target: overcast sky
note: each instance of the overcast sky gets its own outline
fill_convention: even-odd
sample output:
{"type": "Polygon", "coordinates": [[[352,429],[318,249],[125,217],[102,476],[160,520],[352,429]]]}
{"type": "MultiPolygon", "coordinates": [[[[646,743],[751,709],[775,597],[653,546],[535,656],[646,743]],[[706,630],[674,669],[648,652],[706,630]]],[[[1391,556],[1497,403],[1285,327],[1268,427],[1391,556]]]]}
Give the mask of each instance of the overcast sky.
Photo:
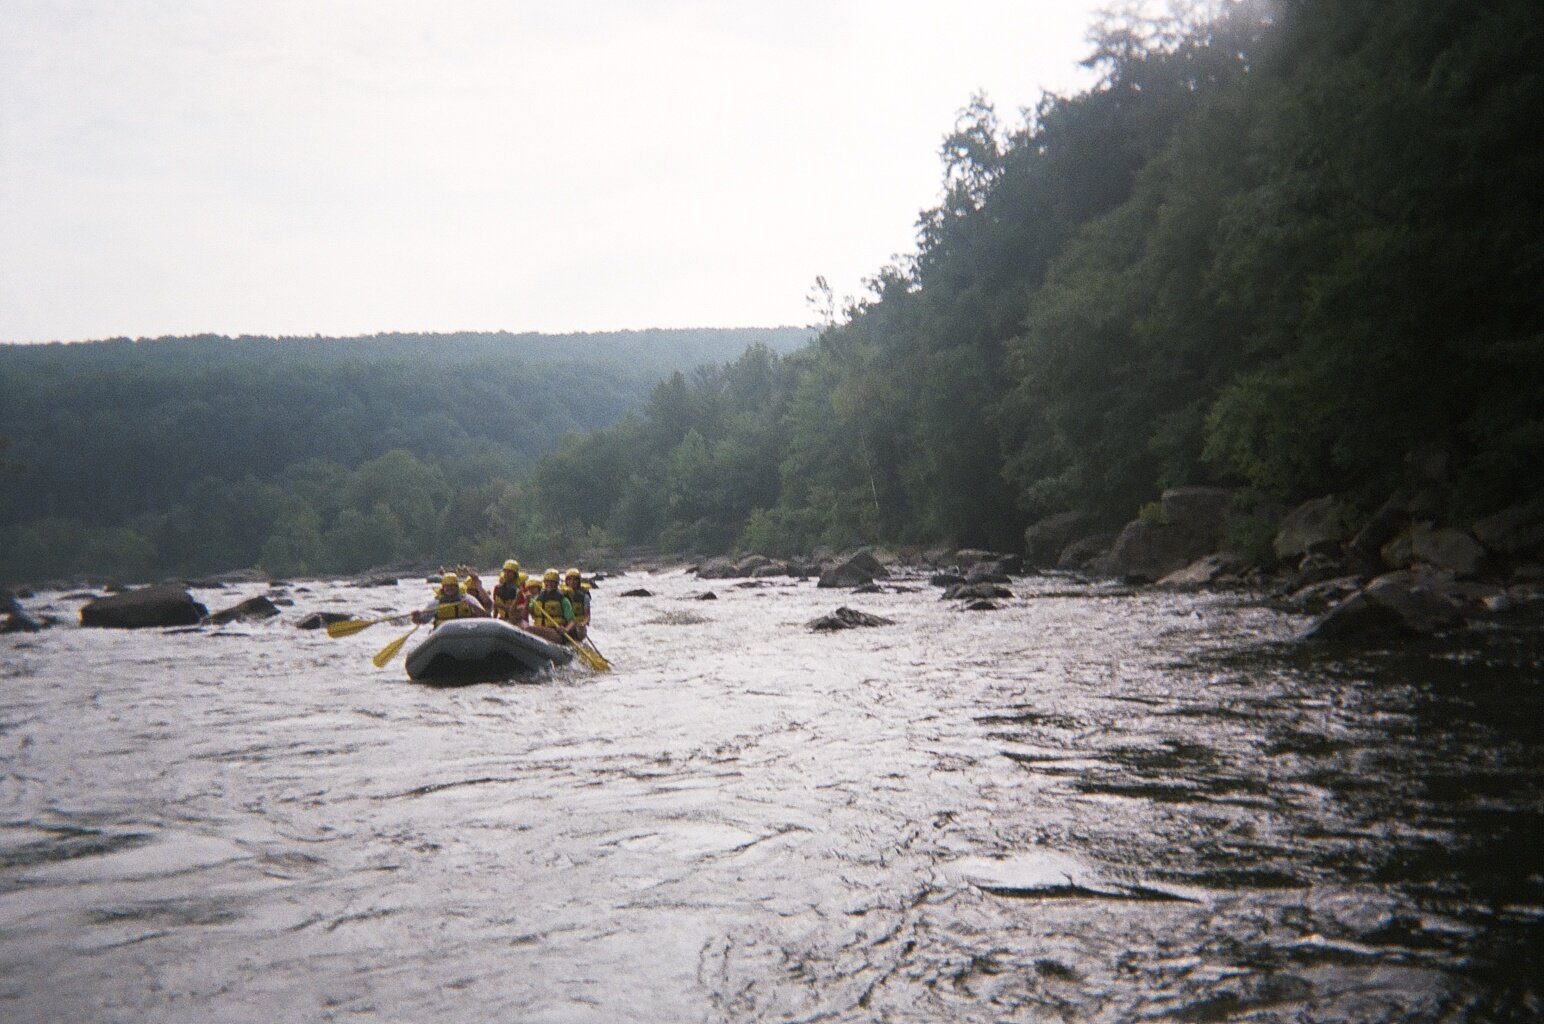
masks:
{"type": "Polygon", "coordinates": [[[1076,92],[1090,81],[1078,64],[1098,0],[601,0],[573,3],[473,0],[0,0],[0,341],[27,341],[191,333],[354,334],[388,330],[568,330],[802,324],[814,318],[805,300],[816,274],[849,295],[895,254],[913,250],[916,215],[940,197],[939,144],[974,91],[985,91],[1009,124],[1044,91],[1076,92]]]}

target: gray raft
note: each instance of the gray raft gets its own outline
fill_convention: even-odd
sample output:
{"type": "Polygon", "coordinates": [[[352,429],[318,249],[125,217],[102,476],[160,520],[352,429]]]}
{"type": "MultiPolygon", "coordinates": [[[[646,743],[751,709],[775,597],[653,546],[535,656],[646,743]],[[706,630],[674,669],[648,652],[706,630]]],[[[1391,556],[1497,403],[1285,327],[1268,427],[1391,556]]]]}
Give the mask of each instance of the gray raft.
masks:
{"type": "Polygon", "coordinates": [[[429,682],[471,682],[504,679],[540,671],[554,664],[566,664],[573,656],[567,647],[556,645],[501,620],[478,618],[451,620],[440,625],[406,656],[406,667],[410,679],[429,682]]]}

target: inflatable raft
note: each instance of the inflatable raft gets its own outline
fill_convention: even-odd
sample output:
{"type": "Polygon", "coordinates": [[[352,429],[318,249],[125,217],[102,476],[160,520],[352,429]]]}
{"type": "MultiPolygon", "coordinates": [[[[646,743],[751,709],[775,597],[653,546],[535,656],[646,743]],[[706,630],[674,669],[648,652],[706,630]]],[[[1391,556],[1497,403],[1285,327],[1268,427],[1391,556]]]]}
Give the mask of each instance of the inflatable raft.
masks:
{"type": "Polygon", "coordinates": [[[407,673],[412,680],[430,682],[472,682],[505,679],[542,670],[554,664],[566,664],[573,656],[567,647],[556,645],[501,620],[479,618],[451,620],[440,625],[406,656],[407,673]]]}

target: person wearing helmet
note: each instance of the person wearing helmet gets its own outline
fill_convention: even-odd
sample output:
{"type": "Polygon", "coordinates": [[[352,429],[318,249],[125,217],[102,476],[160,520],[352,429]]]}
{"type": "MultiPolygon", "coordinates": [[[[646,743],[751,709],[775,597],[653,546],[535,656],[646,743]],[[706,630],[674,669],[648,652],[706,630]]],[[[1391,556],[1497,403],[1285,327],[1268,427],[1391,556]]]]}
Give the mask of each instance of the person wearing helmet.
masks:
{"type": "Polygon", "coordinates": [[[416,623],[432,622],[436,626],[450,619],[487,617],[488,613],[476,600],[463,592],[461,581],[455,572],[447,572],[442,575],[439,587],[436,589],[433,602],[425,608],[413,613],[412,620],[416,623]]]}
{"type": "Polygon", "coordinates": [[[549,568],[543,574],[541,590],[530,599],[530,606],[533,623],[531,631],[554,643],[562,643],[572,627],[574,620],[573,607],[568,597],[559,587],[560,577],[556,568],[549,568]]]}
{"type": "Polygon", "coordinates": [[[580,569],[570,568],[565,572],[563,592],[569,599],[573,614],[573,624],[569,631],[574,640],[585,640],[590,619],[590,610],[591,602],[589,588],[583,583],[580,569]]]}
{"type": "Polygon", "coordinates": [[[491,616],[493,612],[493,603],[492,598],[481,582],[479,575],[471,569],[463,565],[459,570],[463,576],[462,589],[464,595],[473,599],[480,605],[484,616],[491,616]]]}
{"type": "Polygon", "coordinates": [[[492,593],[494,616],[517,625],[523,624],[528,618],[528,611],[526,583],[528,578],[520,569],[518,561],[512,558],[504,563],[501,573],[492,593]]]}

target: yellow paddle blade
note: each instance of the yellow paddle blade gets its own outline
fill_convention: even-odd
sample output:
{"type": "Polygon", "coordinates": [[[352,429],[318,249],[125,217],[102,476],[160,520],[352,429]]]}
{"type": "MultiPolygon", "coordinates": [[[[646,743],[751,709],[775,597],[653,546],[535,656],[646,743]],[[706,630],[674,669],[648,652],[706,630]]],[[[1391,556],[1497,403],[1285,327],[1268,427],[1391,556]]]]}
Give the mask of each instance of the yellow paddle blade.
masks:
{"type": "Polygon", "coordinates": [[[383,668],[399,652],[406,642],[420,626],[415,625],[413,629],[394,640],[383,648],[373,657],[372,661],[377,668],[383,668]]]}
{"type": "Polygon", "coordinates": [[[355,620],[345,620],[329,623],[326,627],[326,631],[329,637],[338,638],[354,635],[376,624],[380,620],[355,620]]]}
{"type": "Polygon", "coordinates": [[[593,658],[592,667],[595,667],[597,671],[608,671],[612,668],[611,664],[587,639],[579,649],[594,657],[593,658]]]}
{"type": "Polygon", "coordinates": [[[585,648],[576,644],[572,644],[574,650],[581,658],[593,670],[599,672],[607,671],[610,667],[604,660],[599,658],[585,648]]]}

